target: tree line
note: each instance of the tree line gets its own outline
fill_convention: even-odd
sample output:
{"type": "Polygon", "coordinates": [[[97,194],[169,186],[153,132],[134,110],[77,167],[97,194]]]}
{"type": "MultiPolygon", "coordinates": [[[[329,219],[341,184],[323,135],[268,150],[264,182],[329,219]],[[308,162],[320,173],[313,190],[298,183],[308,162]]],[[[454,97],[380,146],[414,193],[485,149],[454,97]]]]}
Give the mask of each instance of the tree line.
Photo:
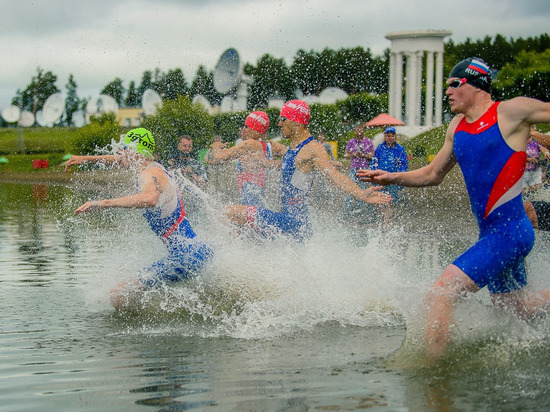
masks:
{"type": "MultiPolygon", "coordinates": [[[[251,78],[249,86],[248,109],[265,108],[270,98],[275,97],[285,100],[295,98],[298,93],[318,95],[325,87],[340,87],[350,95],[365,93],[381,95],[388,93],[389,81],[389,48],[380,56],[373,55],[369,48],[357,47],[337,50],[327,49],[320,51],[299,49],[290,64],[267,53],[260,57],[255,64],[244,63],[243,73],[251,78]]],[[[462,43],[455,44],[451,39],[444,44],[444,73],[449,73],[454,64],[467,57],[478,56],[487,61],[496,72],[495,98],[508,98],[521,94],[549,101],[550,67],[550,37],[547,33],[536,37],[508,39],[498,33],[494,38],[489,36],[475,41],[468,39],[462,43]]],[[[200,64],[190,84],[181,69],[177,68],[164,72],[159,69],[145,71],[139,84],[132,80],[128,82],[117,77],[102,88],[100,93],[113,97],[121,107],[140,107],[142,94],[147,89],[153,89],[166,100],[175,100],[180,96],[193,97],[200,94],[206,97],[212,105],[220,104],[223,97],[213,87],[213,73],[200,64]]],[[[18,89],[11,103],[34,113],[41,110],[48,96],[61,90],[56,86],[57,75],[38,67],[29,85],[22,89],[18,89]]],[[[65,86],[66,95],[64,124],[70,124],[73,112],[84,109],[90,97],[79,97],[77,82],[71,73],[65,86]]],[[[235,94],[235,89],[228,94],[235,94]]]]}

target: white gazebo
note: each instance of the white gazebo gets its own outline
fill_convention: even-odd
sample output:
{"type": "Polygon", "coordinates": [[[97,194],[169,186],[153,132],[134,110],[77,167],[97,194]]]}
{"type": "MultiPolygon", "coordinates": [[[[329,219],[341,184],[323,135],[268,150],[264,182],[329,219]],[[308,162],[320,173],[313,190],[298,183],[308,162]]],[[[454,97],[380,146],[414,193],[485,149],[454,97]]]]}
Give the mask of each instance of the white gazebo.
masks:
{"type": "Polygon", "coordinates": [[[423,126],[437,126],[442,124],[443,72],[443,56],[444,48],[443,39],[453,33],[451,31],[439,30],[423,30],[419,31],[406,31],[389,33],[384,37],[391,41],[389,92],[389,114],[394,117],[405,122],[407,126],[415,128],[421,126],[421,120],[424,120],[423,126]],[[426,94],[425,99],[425,112],[423,117],[421,111],[421,102],[424,60],[426,64],[425,79],[426,94]],[[402,105],[404,74],[406,82],[405,103],[405,116],[403,116],[402,105]],[[434,80],[434,67],[435,69],[435,83],[434,80]]]}

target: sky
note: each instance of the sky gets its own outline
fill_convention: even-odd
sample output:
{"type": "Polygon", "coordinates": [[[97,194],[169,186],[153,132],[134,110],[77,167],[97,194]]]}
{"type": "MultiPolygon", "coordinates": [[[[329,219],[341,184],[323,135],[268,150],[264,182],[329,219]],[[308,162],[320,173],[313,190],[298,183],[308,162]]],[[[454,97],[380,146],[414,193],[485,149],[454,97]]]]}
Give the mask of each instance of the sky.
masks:
{"type": "Polygon", "coordinates": [[[0,110],[9,105],[17,90],[26,88],[39,67],[58,76],[57,87],[64,93],[69,74],[73,74],[78,86],[77,92],[80,98],[97,96],[106,84],[118,77],[124,81],[125,88],[132,79],[139,85],[144,71],[158,68],[164,72],[181,67],[190,85],[200,64],[213,71],[218,59],[225,50],[231,47],[237,50],[243,63],[254,63],[266,53],[290,63],[298,50],[316,50],[361,47],[370,49],[375,56],[391,46],[385,35],[392,32],[415,30],[449,30],[453,34],[448,37],[456,43],[502,34],[507,38],[539,36],[550,31],[550,0],[464,0],[460,1],[438,0],[218,0],[92,0],[0,0],[0,110]]]}

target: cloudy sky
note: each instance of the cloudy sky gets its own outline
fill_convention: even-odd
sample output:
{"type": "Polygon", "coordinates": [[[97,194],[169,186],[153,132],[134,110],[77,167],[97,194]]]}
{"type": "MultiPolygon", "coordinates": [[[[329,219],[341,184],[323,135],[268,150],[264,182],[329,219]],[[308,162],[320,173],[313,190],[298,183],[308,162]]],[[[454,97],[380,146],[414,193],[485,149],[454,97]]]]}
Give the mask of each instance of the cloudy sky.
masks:
{"type": "Polygon", "coordinates": [[[95,96],[109,82],[120,76],[126,87],[131,79],[139,84],[144,71],[159,68],[164,72],[180,67],[190,84],[200,63],[212,70],[222,52],[230,47],[237,48],[243,62],[255,63],[260,56],[267,53],[290,62],[298,49],[321,51],[325,48],[337,49],[361,46],[378,55],[391,45],[384,35],[391,32],[410,30],[451,30],[454,42],[461,42],[469,38],[476,40],[489,35],[501,34],[509,38],[537,36],[550,30],[550,0],[544,0],[333,0],[102,0],[0,0],[0,109],[8,105],[18,88],[24,90],[39,67],[58,76],[57,87],[64,91],[69,74],[74,74],[80,97],[95,96]]]}

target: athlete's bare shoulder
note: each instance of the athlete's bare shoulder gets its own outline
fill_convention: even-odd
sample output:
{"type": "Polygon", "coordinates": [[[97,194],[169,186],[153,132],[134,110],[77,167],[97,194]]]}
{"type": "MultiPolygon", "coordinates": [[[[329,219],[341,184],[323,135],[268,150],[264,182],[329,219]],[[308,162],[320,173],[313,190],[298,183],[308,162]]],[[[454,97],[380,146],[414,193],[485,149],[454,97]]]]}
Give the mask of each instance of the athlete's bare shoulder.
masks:
{"type": "Polygon", "coordinates": [[[456,129],[459,124],[464,118],[464,114],[457,114],[451,121],[447,129],[446,137],[448,138],[452,138],[456,129]]]}

